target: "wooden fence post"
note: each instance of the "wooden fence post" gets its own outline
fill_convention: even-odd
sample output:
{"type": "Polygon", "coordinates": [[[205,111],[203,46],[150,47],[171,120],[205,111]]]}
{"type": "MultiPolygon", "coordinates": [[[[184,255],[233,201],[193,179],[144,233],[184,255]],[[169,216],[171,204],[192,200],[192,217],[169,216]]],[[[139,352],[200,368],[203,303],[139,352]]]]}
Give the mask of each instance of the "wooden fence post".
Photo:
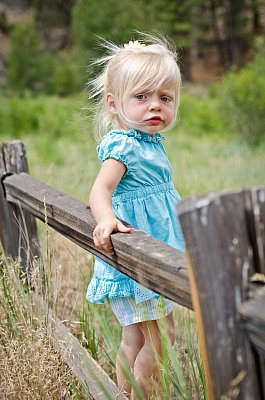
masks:
{"type": "Polygon", "coordinates": [[[240,307],[248,297],[249,278],[255,271],[253,253],[245,202],[247,197],[245,191],[238,191],[233,193],[226,193],[214,194],[199,198],[192,198],[184,200],[178,205],[178,211],[187,247],[189,262],[189,271],[192,290],[193,303],[198,323],[202,354],[204,363],[209,397],[210,400],[230,400],[234,399],[243,400],[262,400],[258,380],[258,376],[254,356],[247,336],[242,328],[242,323],[240,317],[240,307]]]}
{"type": "Polygon", "coordinates": [[[6,176],[17,174],[23,172],[28,172],[28,166],[25,147],[21,141],[13,141],[3,143],[0,152],[0,178],[1,182],[0,187],[0,240],[6,255],[10,256],[14,259],[19,258],[26,274],[30,279],[31,270],[32,266],[40,263],[41,257],[40,247],[39,243],[35,218],[28,212],[22,209],[19,205],[15,205],[6,201],[5,192],[3,182],[6,176]]]}

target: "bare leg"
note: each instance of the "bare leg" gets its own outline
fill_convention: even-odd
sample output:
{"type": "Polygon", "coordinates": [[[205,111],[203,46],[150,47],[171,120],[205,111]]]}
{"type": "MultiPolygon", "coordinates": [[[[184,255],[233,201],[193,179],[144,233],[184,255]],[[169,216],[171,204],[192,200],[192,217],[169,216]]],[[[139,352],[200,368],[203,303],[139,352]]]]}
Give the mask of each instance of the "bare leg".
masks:
{"type": "Polygon", "coordinates": [[[131,386],[126,380],[124,370],[124,364],[126,359],[127,366],[133,371],[135,360],[139,352],[144,344],[144,336],[138,324],[134,324],[127,326],[123,327],[122,334],[122,339],[119,351],[118,352],[116,360],[116,371],[118,387],[126,392],[130,395],[131,391],[131,386]]]}
{"type": "MultiPolygon", "coordinates": [[[[134,376],[137,384],[144,395],[144,399],[149,399],[157,385],[156,383],[159,377],[158,368],[158,360],[161,356],[162,349],[160,329],[157,321],[147,321],[139,323],[139,325],[145,340],[143,345],[135,360],[134,367],[134,376]]],[[[172,344],[175,338],[173,312],[166,317],[159,321],[159,323],[165,322],[166,330],[172,344]]],[[[136,394],[132,390],[131,399],[136,400],[137,398],[136,394]]]]}
{"type": "Polygon", "coordinates": [[[160,325],[160,323],[165,324],[165,329],[169,339],[172,345],[174,345],[174,344],[176,337],[175,329],[174,316],[172,311],[168,316],[160,320],[158,320],[158,324],[160,325]]]}

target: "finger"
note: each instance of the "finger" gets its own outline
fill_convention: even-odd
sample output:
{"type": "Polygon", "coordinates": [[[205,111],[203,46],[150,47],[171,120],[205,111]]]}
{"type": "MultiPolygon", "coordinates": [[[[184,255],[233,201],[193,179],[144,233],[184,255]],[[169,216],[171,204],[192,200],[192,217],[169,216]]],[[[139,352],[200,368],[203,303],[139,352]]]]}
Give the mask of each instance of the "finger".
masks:
{"type": "Polygon", "coordinates": [[[97,247],[100,248],[102,250],[111,254],[115,254],[114,253],[113,247],[110,247],[105,245],[101,245],[97,247]]]}
{"type": "Polygon", "coordinates": [[[95,230],[93,232],[93,240],[96,247],[97,247],[101,244],[99,244],[98,236],[95,230]]]}
{"type": "Polygon", "coordinates": [[[101,239],[99,240],[94,239],[95,246],[100,249],[106,251],[110,253],[113,253],[113,248],[112,243],[108,241],[109,242],[105,242],[105,241],[101,239]]]}
{"type": "Polygon", "coordinates": [[[102,230],[96,227],[94,231],[93,230],[93,235],[94,243],[96,247],[107,252],[111,254],[114,254],[113,246],[110,237],[110,233],[111,235],[112,230],[106,229],[102,231],[102,230]]]}
{"type": "Polygon", "coordinates": [[[106,252],[110,254],[114,254],[114,251],[112,247],[110,248],[106,246],[99,245],[95,247],[97,247],[97,248],[106,252]]]}
{"type": "Polygon", "coordinates": [[[119,222],[117,224],[117,231],[124,233],[127,233],[131,232],[132,228],[130,227],[125,226],[123,223],[119,222]]]}
{"type": "Polygon", "coordinates": [[[108,229],[104,229],[104,230],[96,228],[95,229],[93,233],[93,238],[95,242],[97,242],[98,245],[105,246],[105,245],[110,246],[110,233],[108,229]]]}
{"type": "Polygon", "coordinates": [[[113,253],[113,248],[112,243],[110,237],[110,233],[107,229],[101,236],[99,242],[100,247],[105,251],[110,252],[108,253],[113,253]]]}

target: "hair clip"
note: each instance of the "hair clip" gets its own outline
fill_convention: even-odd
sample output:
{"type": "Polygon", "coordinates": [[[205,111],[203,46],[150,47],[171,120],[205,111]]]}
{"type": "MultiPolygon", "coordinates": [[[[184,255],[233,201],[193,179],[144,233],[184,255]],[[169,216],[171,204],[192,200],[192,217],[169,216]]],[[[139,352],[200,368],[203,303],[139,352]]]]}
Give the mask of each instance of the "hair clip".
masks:
{"type": "Polygon", "coordinates": [[[124,48],[136,48],[143,47],[147,46],[145,44],[140,42],[137,40],[135,41],[129,41],[129,43],[128,44],[124,44],[124,48]]]}

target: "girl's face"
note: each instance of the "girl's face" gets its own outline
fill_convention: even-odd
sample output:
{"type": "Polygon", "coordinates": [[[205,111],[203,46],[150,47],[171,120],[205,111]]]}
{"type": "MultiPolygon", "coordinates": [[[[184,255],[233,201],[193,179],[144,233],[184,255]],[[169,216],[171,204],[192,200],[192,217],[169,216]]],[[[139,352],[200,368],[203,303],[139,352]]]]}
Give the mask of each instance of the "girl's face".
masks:
{"type": "MultiPolygon", "coordinates": [[[[151,135],[168,127],[174,119],[175,113],[175,101],[176,91],[174,82],[166,82],[160,86],[156,91],[133,91],[123,97],[122,106],[123,113],[128,121],[128,126],[122,128],[132,129],[133,127],[151,135]]],[[[118,114],[116,108],[111,111],[117,115],[118,114]]]]}
{"type": "Polygon", "coordinates": [[[175,115],[175,84],[172,82],[166,82],[155,91],[151,91],[132,92],[123,98],[122,104],[124,116],[142,131],[151,135],[166,128],[173,120],[175,115]]]}

